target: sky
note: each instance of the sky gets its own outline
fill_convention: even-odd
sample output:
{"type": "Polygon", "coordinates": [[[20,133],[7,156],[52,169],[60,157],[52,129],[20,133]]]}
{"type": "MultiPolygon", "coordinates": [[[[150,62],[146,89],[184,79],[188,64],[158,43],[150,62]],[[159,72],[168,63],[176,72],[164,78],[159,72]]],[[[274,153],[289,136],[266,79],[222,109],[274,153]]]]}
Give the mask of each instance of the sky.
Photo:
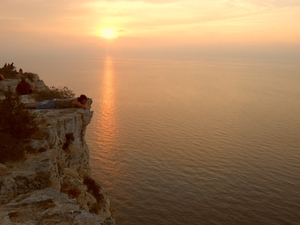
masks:
{"type": "Polygon", "coordinates": [[[95,55],[110,52],[116,53],[126,52],[147,54],[151,55],[168,53],[174,55],[179,54],[189,57],[220,55],[220,56],[233,55],[276,56],[295,57],[300,58],[300,0],[163,0],[65,0],[0,0],[0,48],[3,54],[14,56],[50,55],[63,54],[67,56],[73,56],[77,54],[86,55],[95,55]],[[103,28],[111,28],[115,34],[115,38],[107,38],[100,34],[103,28]]]}

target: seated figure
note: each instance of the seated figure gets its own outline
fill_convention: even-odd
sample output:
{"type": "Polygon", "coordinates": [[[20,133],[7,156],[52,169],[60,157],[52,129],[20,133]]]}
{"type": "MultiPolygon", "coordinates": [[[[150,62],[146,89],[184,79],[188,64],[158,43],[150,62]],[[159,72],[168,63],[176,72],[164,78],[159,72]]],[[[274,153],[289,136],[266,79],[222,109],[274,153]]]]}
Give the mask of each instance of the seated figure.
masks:
{"type": "Polygon", "coordinates": [[[16,90],[17,94],[22,95],[26,95],[32,93],[32,90],[30,84],[27,82],[26,81],[24,76],[21,77],[21,82],[19,83],[18,84],[16,88],[16,90]]]}

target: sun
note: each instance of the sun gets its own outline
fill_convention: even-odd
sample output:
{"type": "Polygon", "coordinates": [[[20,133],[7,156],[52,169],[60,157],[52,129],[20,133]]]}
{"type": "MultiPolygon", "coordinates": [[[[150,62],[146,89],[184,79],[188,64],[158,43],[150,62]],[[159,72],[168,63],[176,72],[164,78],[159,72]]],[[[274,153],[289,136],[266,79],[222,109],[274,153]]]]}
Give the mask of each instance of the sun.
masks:
{"type": "Polygon", "coordinates": [[[108,39],[116,38],[116,33],[115,29],[111,28],[104,28],[100,30],[100,33],[101,37],[108,39]]]}

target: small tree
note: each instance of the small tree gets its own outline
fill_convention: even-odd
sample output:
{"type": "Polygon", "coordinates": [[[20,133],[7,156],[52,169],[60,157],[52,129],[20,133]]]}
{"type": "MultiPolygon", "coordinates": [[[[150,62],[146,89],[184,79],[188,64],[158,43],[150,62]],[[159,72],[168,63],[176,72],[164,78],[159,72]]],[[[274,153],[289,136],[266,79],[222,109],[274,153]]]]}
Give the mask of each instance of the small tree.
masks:
{"type": "Polygon", "coordinates": [[[14,138],[23,138],[21,139],[27,138],[36,131],[37,127],[37,123],[36,119],[37,115],[24,108],[22,103],[19,101],[19,97],[9,88],[2,90],[5,98],[6,99],[0,100],[0,129],[4,132],[10,134],[14,138]]]}

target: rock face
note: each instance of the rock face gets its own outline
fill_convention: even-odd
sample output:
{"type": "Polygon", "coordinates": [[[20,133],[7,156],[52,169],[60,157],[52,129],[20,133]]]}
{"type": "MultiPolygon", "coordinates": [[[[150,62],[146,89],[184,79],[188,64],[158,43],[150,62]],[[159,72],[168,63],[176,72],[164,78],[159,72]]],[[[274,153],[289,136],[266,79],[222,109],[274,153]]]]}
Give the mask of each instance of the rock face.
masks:
{"type": "MultiPolygon", "coordinates": [[[[26,154],[26,158],[22,161],[0,164],[0,224],[5,225],[12,225],[27,224],[25,225],[46,224],[83,225],[116,224],[110,213],[110,202],[104,191],[100,186],[92,177],[91,170],[89,164],[89,151],[85,139],[85,131],[92,118],[93,112],[89,110],[71,108],[69,109],[55,109],[33,110],[37,113],[39,122],[39,133],[35,134],[28,142],[28,146],[33,150],[26,154]]],[[[47,88],[42,81],[38,78],[31,84],[37,89],[47,88]]],[[[11,79],[0,83],[13,88],[17,85],[18,80],[11,79]]],[[[22,96],[21,101],[34,101],[29,96],[22,96]]],[[[92,103],[90,99],[89,105],[92,103]]]]}

